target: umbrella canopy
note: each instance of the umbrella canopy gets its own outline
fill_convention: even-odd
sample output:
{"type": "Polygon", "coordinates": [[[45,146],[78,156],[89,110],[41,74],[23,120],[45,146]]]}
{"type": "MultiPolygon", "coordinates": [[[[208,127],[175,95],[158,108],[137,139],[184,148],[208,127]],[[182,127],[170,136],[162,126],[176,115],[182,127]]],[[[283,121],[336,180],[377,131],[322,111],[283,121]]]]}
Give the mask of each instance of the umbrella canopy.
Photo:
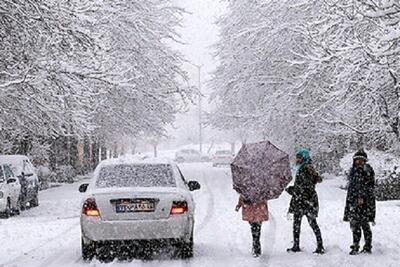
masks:
{"type": "Polygon", "coordinates": [[[247,200],[253,202],[259,202],[278,198],[292,179],[288,154],[282,151],[268,141],[243,145],[231,165],[233,184],[233,188],[247,200]]]}

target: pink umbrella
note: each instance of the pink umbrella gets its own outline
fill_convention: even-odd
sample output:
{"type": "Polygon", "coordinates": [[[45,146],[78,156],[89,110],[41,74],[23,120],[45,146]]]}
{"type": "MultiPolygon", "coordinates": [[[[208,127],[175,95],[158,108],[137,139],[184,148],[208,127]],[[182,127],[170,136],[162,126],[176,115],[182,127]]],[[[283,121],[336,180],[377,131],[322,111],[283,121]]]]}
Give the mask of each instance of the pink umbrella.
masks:
{"type": "Polygon", "coordinates": [[[259,202],[278,198],[292,179],[289,158],[288,154],[282,151],[268,141],[265,141],[257,143],[243,145],[231,165],[233,184],[233,188],[247,200],[253,202],[259,202]]]}

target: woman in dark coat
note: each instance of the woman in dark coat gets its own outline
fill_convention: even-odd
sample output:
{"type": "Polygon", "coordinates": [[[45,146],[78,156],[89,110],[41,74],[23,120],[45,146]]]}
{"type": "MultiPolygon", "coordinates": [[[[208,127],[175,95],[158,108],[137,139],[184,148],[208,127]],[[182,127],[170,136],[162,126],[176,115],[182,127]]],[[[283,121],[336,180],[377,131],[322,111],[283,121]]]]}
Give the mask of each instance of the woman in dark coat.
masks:
{"type": "Polygon", "coordinates": [[[317,248],[314,253],[322,254],[326,251],[324,250],[321,232],[316,220],[318,216],[319,208],[318,196],[315,188],[316,184],[322,182],[322,178],[315,169],[314,169],[309,151],[305,149],[300,149],[296,156],[296,162],[298,169],[295,180],[294,185],[287,188],[287,192],[292,196],[289,209],[289,213],[293,213],[294,217],[293,230],[294,246],[286,251],[291,252],[300,252],[300,234],[302,217],[306,216],[311,227],[317,239],[317,248]]]}
{"type": "Polygon", "coordinates": [[[362,231],[364,234],[365,244],[362,253],[371,253],[372,247],[372,232],[369,224],[370,222],[375,223],[375,217],[376,209],[374,189],[375,185],[375,176],[373,168],[367,163],[367,155],[362,149],[353,156],[353,165],[348,176],[349,182],[344,215],[344,221],[350,222],[350,226],[353,233],[353,244],[351,247],[350,255],[356,255],[359,251],[359,244],[361,239],[362,231]]]}

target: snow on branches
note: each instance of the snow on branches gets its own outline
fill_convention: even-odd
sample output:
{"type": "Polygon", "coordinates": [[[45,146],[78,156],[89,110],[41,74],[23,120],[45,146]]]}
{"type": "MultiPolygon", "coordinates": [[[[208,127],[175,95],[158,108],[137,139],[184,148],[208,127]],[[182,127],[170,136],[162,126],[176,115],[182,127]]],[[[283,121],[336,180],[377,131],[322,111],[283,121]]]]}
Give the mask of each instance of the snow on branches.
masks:
{"type": "Polygon", "coordinates": [[[272,0],[268,1],[229,1],[229,12],[219,20],[221,29],[220,40],[216,45],[216,56],[220,59],[220,64],[214,75],[212,82],[217,109],[210,118],[215,126],[224,129],[233,129],[242,126],[257,134],[289,146],[288,141],[297,144],[309,145],[313,143],[329,145],[334,141],[331,137],[360,135],[367,136],[369,140],[386,139],[393,134],[399,138],[400,106],[399,78],[400,34],[399,30],[400,6],[398,1],[348,0],[341,1],[327,0],[323,1],[307,0],[301,1],[287,0],[281,1],[272,0]]]}
{"type": "Polygon", "coordinates": [[[166,42],[179,40],[176,29],[180,24],[182,10],[173,6],[169,0],[156,1],[68,0],[51,0],[23,1],[5,0],[0,2],[0,115],[1,139],[11,139],[35,136],[42,138],[52,138],[60,136],[74,136],[81,139],[85,136],[112,142],[124,135],[162,134],[165,125],[171,122],[181,103],[191,97],[191,91],[182,85],[187,75],[179,68],[183,57],[168,46],[166,42]]]}

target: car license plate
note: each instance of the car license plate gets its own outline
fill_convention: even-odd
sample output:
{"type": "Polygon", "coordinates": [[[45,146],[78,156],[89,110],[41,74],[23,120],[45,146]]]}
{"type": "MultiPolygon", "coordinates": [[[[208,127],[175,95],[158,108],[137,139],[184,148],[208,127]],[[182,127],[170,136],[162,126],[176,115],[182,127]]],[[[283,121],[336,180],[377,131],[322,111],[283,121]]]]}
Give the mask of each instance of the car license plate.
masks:
{"type": "Polygon", "coordinates": [[[125,213],[144,212],[154,212],[155,208],[155,206],[154,202],[147,200],[124,200],[119,203],[116,203],[116,212],[119,213],[125,213]]]}

